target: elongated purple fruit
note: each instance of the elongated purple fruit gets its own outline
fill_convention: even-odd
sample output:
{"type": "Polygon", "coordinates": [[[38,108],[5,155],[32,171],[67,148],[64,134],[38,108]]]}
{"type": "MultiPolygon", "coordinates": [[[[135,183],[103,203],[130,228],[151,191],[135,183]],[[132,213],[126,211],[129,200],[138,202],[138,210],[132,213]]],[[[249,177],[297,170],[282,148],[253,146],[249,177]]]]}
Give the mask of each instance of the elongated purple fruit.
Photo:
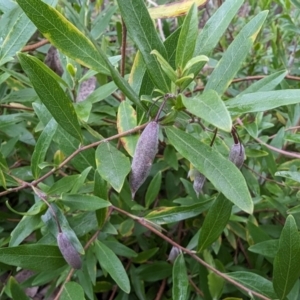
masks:
{"type": "Polygon", "coordinates": [[[238,144],[233,144],[230,150],[229,156],[229,160],[231,161],[240,169],[243,165],[245,158],[245,151],[244,146],[240,143],[236,143],[238,144]]]}
{"type": "Polygon", "coordinates": [[[131,167],[130,184],[131,191],[133,200],[136,192],[146,179],[149,174],[153,161],[158,150],[158,143],[159,125],[157,122],[153,121],[146,126],[139,139],[137,144],[131,167]]]}
{"type": "Polygon", "coordinates": [[[76,269],[80,269],[82,263],[80,255],[72,244],[67,236],[64,232],[59,232],[57,236],[57,241],[59,249],[67,263],[73,268],[76,269]]]}
{"type": "Polygon", "coordinates": [[[194,175],[194,179],[193,186],[195,193],[196,191],[197,196],[199,196],[199,194],[202,190],[204,184],[206,180],[206,178],[203,174],[196,170],[193,171],[195,171],[194,175]]]}

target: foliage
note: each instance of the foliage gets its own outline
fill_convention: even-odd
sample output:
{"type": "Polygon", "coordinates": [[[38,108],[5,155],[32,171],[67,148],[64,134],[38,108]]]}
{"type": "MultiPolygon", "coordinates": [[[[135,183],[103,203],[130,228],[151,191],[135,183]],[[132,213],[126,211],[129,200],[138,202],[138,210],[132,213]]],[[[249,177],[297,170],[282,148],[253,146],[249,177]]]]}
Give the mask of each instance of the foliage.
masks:
{"type": "Polygon", "coordinates": [[[299,190],[300,186],[299,164],[300,77],[300,66],[298,41],[300,5],[297,1],[256,1],[228,0],[209,6],[204,0],[177,2],[160,1],[161,6],[149,8],[149,2],[141,0],[128,1],[0,0],[0,108],[0,158],[1,232],[0,245],[1,299],[28,299],[38,295],[45,299],[158,299],[298,299],[300,292],[299,190]],[[139,168],[144,177],[133,188],[131,168],[139,168]],[[156,129],[140,133],[151,123],[156,129]],[[192,182],[198,178],[202,181],[197,185],[192,182]]]}

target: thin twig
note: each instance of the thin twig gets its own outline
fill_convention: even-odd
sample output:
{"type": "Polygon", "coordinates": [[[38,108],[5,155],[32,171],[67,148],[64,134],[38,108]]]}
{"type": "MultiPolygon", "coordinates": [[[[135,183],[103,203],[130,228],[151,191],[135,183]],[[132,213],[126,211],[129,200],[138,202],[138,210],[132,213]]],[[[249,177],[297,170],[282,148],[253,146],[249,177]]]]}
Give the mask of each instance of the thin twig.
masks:
{"type": "MultiPolygon", "coordinates": [[[[268,144],[261,140],[261,139],[253,137],[257,142],[265,146],[269,149],[287,157],[296,158],[300,159],[300,155],[298,153],[294,152],[287,151],[280,149],[279,149],[268,144]]],[[[244,127],[244,125],[242,121],[238,117],[237,121],[240,125],[244,127]]]]}
{"type": "Polygon", "coordinates": [[[204,294],[198,287],[194,282],[191,277],[189,277],[189,281],[193,288],[195,289],[196,293],[202,297],[204,297],[204,294]]]}
{"type": "Polygon", "coordinates": [[[38,179],[26,185],[19,186],[14,188],[10,188],[0,193],[0,197],[8,194],[14,192],[16,192],[25,188],[29,185],[35,186],[42,181],[47,178],[67,164],[67,163],[80,153],[86,150],[97,146],[101,144],[102,143],[110,141],[136,132],[144,128],[149,123],[144,123],[146,124],[141,125],[129,130],[124,132],[96,142],[85,146],[80,147],[76,150],[62,162],[59,166],[54,168],[44,175],[38,179]]]}
{"type": "Polygon", "coordinates": [[[155,300],[160,300],[162,298],[163,294],[166,284],[166,279],[163,279],[161,283],[160,287],[155,298],[155,300]]]}
{"type": "Polygon", "coordinates": [[[11,109],[16,110],[21,110],[34,111],[34,109],[29,107],[22,106],[16,105],[0,104],[0,107],[11,109]]]}
{"type": "Polygon", "coordinates": [[[44,39],[34,44],[28,45],[27,45],[20,51],[23,52],[32,51],[37,49],[37,48],[41,47],[46,44],[49,43],[51,43],[46,39],[44,39]]]}
{"type": "MultiPolygon", "coordinates": [[[[137,217],[133,219],[143,226],[170,244],[180,249],[187,254],[193,258],[198,262],[208,269],[235,286],[249,294],[256,296],[261,299],[265,300],[269,300],[271,299],[261,294],[246,287],[240,283],[235,280],[231,278],[226,274],[221,272],[210,265],[203,260],[199,257],[192,251],[180,245],[150,225],[149,224],[145,219],[137,217]]],[[[113,209],[129,217],[133,216],[129,213],[117,207],[113,206],[113,209]]]]}

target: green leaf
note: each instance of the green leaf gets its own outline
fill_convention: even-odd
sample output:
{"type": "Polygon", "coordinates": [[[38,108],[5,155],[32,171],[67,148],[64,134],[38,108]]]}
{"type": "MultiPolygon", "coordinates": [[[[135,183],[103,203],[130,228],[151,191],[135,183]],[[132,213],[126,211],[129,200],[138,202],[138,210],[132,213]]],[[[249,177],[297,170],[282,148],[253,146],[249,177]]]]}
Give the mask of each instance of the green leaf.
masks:
{"type": "Polygon", "coordinates": [[[41,222],[41,218],[40,216],[41,212],[45,210],[46,208],[46,204],[42,201],[37,201],[28,211],[29,214],[35,212],[35,215],[25,215],[11,233],[11,239],[9,243],[9,247],[17,246],[36,229],[40,226],[41,222]]]}
{"type": "Polygon", "coordinates": [[[258,92],[242,95],[240,98],[239,96],[233,99],[225,102],[227,107],[230,112],[242,114],[242,113],[255,112],[270,110],[282,106],[299,103],[300,101],[299,97],[300,89],[290,89],[288,90],[280,90],[265,92],[258,92]]]}
{"type": "Polygon", "coordinates": [[[177,75],[176,73],[170,65],[164,58],[157,50],[153,50],[152,52],[151,50],[151,54],[155,55],[157,59],[160,64],[161,67],[164,72],[172,82],[175,82],[177,79],[177,75]]]}
{"type": "Polygon", "coordinates": [[[39,0],[17,0],[18,3],[30,19],[51,43],[65,54],[79,63],[98,72],[106,75],[111,74],[112,78],[115,83],[133,103],[142,108],[138,97],[130,87],[129,85],[110,62],[103,51],[98,46],[94,44],[79,30],[56,10],[39,0]]]}
{"type": "Polygon", "coordinates": [[[278,298],[275,293],[272,286],[272,282],[257,274],[249,272],[242,271],[239,271],[226,274],[229,277],[235,280],[240,283],[244,286],[263,295],[272,299],[276,299],[278,298]]]}
{"type": "Polygon", "coordinates": [[[16,52],[22,49],[34,32],[36,28],[20,8],[16,6],[16,7],[3,15],[1,17],[0,25],[2,29],[1,36],[2,38],[0,50],[0,66],[12,59],[16,52]]]}
{"type": "Polygon", "coordinates": [[[130,248],[124,245],[124,244],[117,241],[111,240],[103,240],[102,243],[103,243],[117,255],[119,255],[125,257],[132,258],[137,257],[137,253],[130,248]]]}
{"type": "Polygon", "coordinates": [[[267,240],[253,245],[248,248],[249,251],[262,255],[266,257],[273,258],[275,257],[278,251],[279,244],[279,240],[267,240]]]}
{"type": "Polygon", "coordinates": [[[131,260],[135,263],[137,263],[142,264],[146,262],[158,252],[159,248],[157,246],[156,248],[148,249],[139,253],[138,254],[138,255],[131,260]]]}
{"type": "Polygon", "coordinates": [[[72,58],[81,64],[85,65],[86,67],[94,69],[101,73],[110,74],[106,64],[93,44],[89,39],[60,13],[56,10],[43,2],[39,0],[17,0],[17,2],[27,15],[40,31],[53,45],[59,49],[66,55],[72,58]]]}
{"type": "Polygon", "coordinates": [[[41,169],[39,168],[39,164],[40,164],[45,161],[44,160],[48,149],[52,141],[52,140],[57,128],[57,122],[52,118],[44,129],[39,138],[36,144],[31,160],[31,167],[32,173],[35,179],[39,177],[41,169]]]}
{"type": "Polygon", "coordinates": [[[137,269],[138,274],[141,279],[142,280],[152,282],[159,281],[172,275],[172,267],[169,263],[162,261],[157,261],[159,262],[154,262],[151,264],[145,264],[141,266],[137,269]]]}
{"type": "Polygon", "coordinates": [[[52,185],[47,192],[48,195],[60,195],[60,194],[69,192],[71,190],[78,179],[80,175],[69,175],[69,176],[61,178],[53,184],[52,185]]]}
{"type": "Polygon", "coordinates": [[[111,21],[111,18],[116,11],[117,10],[117,6],[115,5],[107,5],[104,10],[101,10],[101,11],[95,19],[93,19],[92,23],[91,34],[93,37],[93,38],[97,39],[104,33],[106,28],[109,26],[109,22],[111,21]]]}
{"type": "MultiPolygon", "coordinates": [[[[216,46],[224,33],[227,29],[232,19],[236,16],[239,9],[244,1],[242,0],[226,0],[218,9],[209,19],[206,23],[204,27],[198,35],[193,56],[197,56],[201,54],[208,56],[216,46]]],[[[195,77],[204,66],[206,62],[194,64],[189,70],[189,74],[194,74],[195,77]]],[[[192,80],[188,80],[182,87],[183,88],[187,87],[192,80]]]]}
{"type": "Polygon", "coordinates": [[[190,9],[184,20],[181,30],[177,45],[176,54],[176,69],[183,70],[188,61],[192,58],[194,51],[198,31],[198,27],[197,8],[195,4],[193,4],[190,9]]]}
{"type": "Polygon", "coordinates": [[[61,127],[74,137],[81,141],[82,137],[81,131],[76,113],[73,105],[70,99],[63,90],[58,83],[53,77],[54,72],[50,69],[45,67],[45,65],[36,58],[34,57],[19,53],[18,56],[22,66],[25,71],[30,79],[33,85],[36,92],[41,100],[54,118],[61,127]]]}
{"type": "Polygon", "coordinates": [[[162,173],[160,172],[158,172],[153,178],[150,183],[146,193],[145,200],[145,204],[146,208],[150,208],[149,207],[155,200],[159,192],[161,187],[162,177],[162,173]]]}
{"type": "Polygon", "coordinates": [[[118,192],[120,192],[123,186],[126,177],[130,171],[130,163],[128,157],[127,157],[108,142],[100,144],[97,148],[96,153],[96,157],[97,169],[99,173],[106,181],[110,183],[113,188],[118,192]]]}
{"type": "Polygon", "coordinates": [[[165,58],[167,58],[166,50],[155,29],[151,18],[145,5],[143,0],[127,1],[118,0],[118,5],[130,36],[137,46],[141,53],[152,81],[156,86],[159,89],[165,92],[169,92],[169,83],[158,62],[156,57],[150,54],[152,50],[156,50],[165,58]]]}
{"type": "Polygon", "coordinates": [[[95,90],[86,98],[84,102],[89,102],[93,104],[101,101],[109,96],[117,90],[117,86],[116,85],[113,81],[101,86],[95,90]]]}
{"type": "Polygon", "coordinates": [[[145,216],[146,219],[150,221],[154,222],[157,224],[166,224],[173,223],[190,218],[194,217],[198,215],[207,209],[211,204],[211,200],[207,200],[207,201],[199,203],[189,206],[167,207],[160,207],[157,209],[152,210],[150,213],[145,216]]]}
{"type": "MultiPolygon", "coordinates": [[[[119,134],[124,132],[125,131],[135,128],[137,125],[137,119],[136,112],[132,107],[127,101],[122,101],[120,105],[119,104],[117,119],[117,126],[118,132],[119,134]]],[[[132,158],[133,157],[138,139],[138,135],[136,134],[131,134],[133,135],[128,135],[120,138],[121,141],[123,146],[132,158]]]]}
{"type": "Polygon", "coordinates": [[[285,77],[288,73],[288,71],[283,70],[285,71],[280,71],[272,74],[254,83],[240,93],[239,93],[238,97],[242,96],[241,95],[258,92],[269,91],[273,90],[278,84],[280,84],[285,77]]]}
{"type": "Polygon", "coordinates": [[[0,169],[4,171],[8,171],[9,169],[5,158],[2,152],[0,152],[0,169]]]}
{"type": "Polygon", "coordinates": [[[0,262],[10,265],[15,266],[26,269],[37,271],[55,270],[65,265],[65,261],[60,252],[57,246],[33,244],[23,245],[15,247],[5,248],[0,248],[0,262]]]}
{"type": "Polygon", "coordinates": [[[189,282],[183,254],[181,253],[182,254],[178,255],[174,263],[173,267],[172,276],[173,280],[172,295],[172,299],[177,300],[183,300],[187,299],[188,293],[189,282]]]}
{"type": "Polygon", "coordinates": [[[74,282],[68,282],[64,285],[62,293],[60,297],[60,300],[83,300],[85,299],[84,295],[84,291],[82,287],[78,283],[74,282]]]}
{"type": "Polygon", "coordinates": [[[128,81],[130,85],[135,92],[140,95],[141,93],[141,88],[143,83],[143,79],[147,71],[147,69],[140,51],[138,51],[135,56],[133,63],[128,81]]]}
{"type": "Polygon", "coordinates": [[[15,278],[11,276],[9,279],[8,284],[9,289],[11,293],[12,297],[13,300],[28,300],[30,299],[25,293],[21,286],[20,286],[18,282],[15,278]]]}
{"type": "Polygon", "coordinates": [[[278,251],[275,257],[274,263],[273,280],[273,287],[280,299],[284,299],[292,289],[296,281],[300,275],[300,271],[299,267],[300,263],[300,239],[297,226],[294,218],[291,214],[287,218],[279,239],[279,246],[278,251]]]}
{"type": "Polygon", "coordinates": [[[208,62],[209,60],[208,56],[200,55],[195,57],[194,57],[187,62],[183,70],[183,76],[190,74],[194,71],[193,70],[192,68],[199,65],[203,65],[203,62],[208,62]]]}
{"type": "Polygon", "coordinates": [[[242,0],[226,0],[218,9],[209,19],[206,23],[204,27],[201,31],[197,38],[196,44],[194,52],[194,56],[202,54],[205,55],[209,55],[216,46],[224,33],[227,29],[232,19],[236,16],[239,9],[242,5],[244,1],[242,0]]]}
{"type": "Polygon", "coordinates": [[[107,201],[98,197],[90,195],[70,194],[64,194],[62,198],[62,202],[69,207],[76,210],[93,211],[102,208],[109,207],[111,204],[107,201]]]}
{"type": "Polygon", "coordinates": [[[226,51],[223,55],[221,59],[212,73],[206,85],[205,90],[215,90],[220,96],[224,93],[242,64],[245,58],[248,54],[262,25],[266,18],[268,13],[267,11],[263,11],[257,15],[247,24],[243,28],[238,35],[230,45],[226,51]]]}
{"type": "MultiPolygon", "coordinates": [[[[208,281],[208,286],[210,294],[212,297],[212,299],[220,299],[222,295],[224,286],[226,281],[215,273],[210,271],[207,277],[208,281]]],[[[218,260],[213,260],[213,262],[215,265],[216,269],[217,269],[222,272],[226,271],[222,263],[218,260]]]]}
{"type": "MultiPolygon", "coordinates": [[[[59,148],[65,155],[66,156],[70,156],[74,151],[78,150],[79,146],[80,146],[80,142],[60,127],[58,127],[53,140],[58,144],[59,148]]],[[[91,166],[94,168],[96,164],[95,163],[95,150],[93,149],[88,149],[83,152],[83,151],[76,155],[71,161],[72,165],[79,171],[81,172],[85,170],[87,168],[91,166]]]]}
{"type": "Polygon", "coordinates": [[[187,98],[183,96],[182,99],[183,103],[189,112],[201,118],[215,126],[220,129],[225,131],[230,132],[232,127],[232,123],[230,115],[224,103],[220,97],[215,91],[211,90],[207,90],[201,95],[197,95],[192,98],[187,98]]]}
{"type": "Polygon", "coordinates": [[[170,142],[182,156],[189,160],[191,164],[195,166],[201,173],[205,175],[215,187],[217,189],[223,193],[225,197],[247,213],[251,214],[253,210],[253,203],[244,178],[236,166],[229,161],[209,146],[200,142],[192,136],[176,128],[166,128],[167,136],[170,142]]]}
{"type": "Polygon", "coordinates": [[[117,256],[108,247],[98,240],[95,243],[95,253],[100,264],[102,268],[106,270],[117,284],[124,292],[128,294],[130,291],[130,284],[129,279],[125,270],[122,264],[117,256]]]}
{"type": "Polygon", "coordinates": [[[74,185],[70,193],[72,194],[77,193],[80,188],[84,185],[84,183],[92,168],[93,167],[89,167],[87,168],[83,171],[82,172],[77,179],[77,180],[74,185]]]}
{"type": "Polygon", "coordinates": [[[210,208],[204,220],[204,222],[201,228],[198,244],[198,251],[202,251],[218,239],[228,222],[231,214],[232,204],[223,194],[219,194],[219,195],[210,208]]]}

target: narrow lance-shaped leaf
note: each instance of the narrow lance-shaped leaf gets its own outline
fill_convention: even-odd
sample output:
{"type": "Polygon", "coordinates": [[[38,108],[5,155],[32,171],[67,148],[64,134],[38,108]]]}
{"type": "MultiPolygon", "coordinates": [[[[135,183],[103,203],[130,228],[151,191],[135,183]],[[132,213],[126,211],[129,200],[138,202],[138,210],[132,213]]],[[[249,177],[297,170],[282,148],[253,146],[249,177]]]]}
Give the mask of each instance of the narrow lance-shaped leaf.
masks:
{"type": "Polygon", "coordinates": [[[17,0],[17,2],[31,20],[41,32],[51,43],[65,54],[79,63],[87,67],[95,70],[103,74],[110,74],[116,84],[132,102],[142,108],[138,97],[135,92],[131,89],[129,85],[110,62],[105,53],[90,40],[61,14],[55,9],[40,0],[17,0]]]}
{"type": "Polygon", "coordinates": [[[194,56],[201,55],[199,54],[205,55],[209,55],[215,47],[224,33],[227,29],[231,21],[236,15],[239,9],[244,1],[242,0],[225,0],[222,4],[218,9],[209,19],[206,23],[204,27],[200,32],[197,38],[196,44],[194,52],[194,56]]]}
{"type": "Polygon", "coordinates": [[[110,275],[117,284],[125,293],[129,293],[130,291],[130,285],[128,277],[126,272],[122,264],[119,259],[112,250],[108,248],[108,247],[98,240],[97,240],[95,244],[95,253],[98,260],[100,264],[110,275]]]}
{"type": "Polygon", "coordinates": [[[207,201],[202,202],[189,206],[166,207],[161,207],[157,209],[155,209],[145,216],[146,219],[156,223],[157,224],[166,224],[178,222],[182,220],[183,220],[194,217],[198,215],[209,208],[211,204],[211,200],[207,200],[207,201]]]}
{"type": "Polygon", "coordinates": [[[220,236],[226,225],[229,220],[231,214],[232,204],[223,194],[219,194],[219,195],[210,208],[204,220],[204,222],[201,228],[198,245],[198,249],[200,252],[216,241],[219,236],[220,236]]]}
{"type": "Polygon", "coordinates": [[[279,243],[279,248],[274,260],[273,283],[273,287],[280,299],[285,299],[286,295],[290,292],[299,276],[300,276],[300,239],[298,229],[294,217],[291,215],[289,215],[286,220],[285,224],[280,236],[279,243]]]}
{"type": "Polygon", "coordinates": [[[235,98],[226,102],[226,106],[230,112],[242,114],[243,113],[265,111],[270,110],[281,106],[295,104],[299,103],[300,101],[299,95],[300,91],[299,89],[291,89],[289,90],[280,90],[264,92],[258,92],[247,94],[242,95],[235,98]]]}
{"type": "Polygon", "coordinates": [[[167,136],[170,142],[182,156],[189,160],[194,166],[210,180],[212,184],[228,198],[233,203],[246,212],[251,214],[253,210],[253,203],[244,178],[239,170],[229,161],[210,147],[200,142],[192,136],[176,128],[167,128],[166,130],[167,136]]]}
{"type": "Polygon", "coordinates": [[[32,83],[35,90],[41,100],[47,108],[53,117],[61,127],[74,137],[81,141],[82,138],[81,131],[76,113],[73,105],[70,99],[63,90],[60,86],[58,82],[54,78],[54,72],[44,65],[44,64],[34,57],[19,53],[18,56],[22,66],[29,78],[32,83]]]}
{"type": "MultiPolygon", "coordinates": [[[[125,131],[135,128],[137,125],[137,119],[136,112],[130,104],[126,101],[122,101],[120,105],[119,104],[117,119],[117,126],[118,132],[119,134],[124,132],[125,131]]],[[[129,155],[133,157],[135,149],[138,140],[138,136],[137,134],[134,134],[126,136],[120,138],[122,144],[125,149],[129,154],[129,155]]]]}
{"type": "Polygon", "coordinates": [[[26,295],[24,291],[18,282],[14,277],[10,277],[9,279],[8,286],[10,290],[12,297],[13,300],[30,300],[30,298],[26,295]]]}
{"type": "Polygon", "coordinates": [[[172,295],[172,299],[175,300],[182,300],[187,299],[188,288],[189,286],[189,282],[187,274],[187,271],[183,254],[181,253],[182,254],[178,255],[174,263],[172,273],[173,282],[172,295]]]}
{"type": "Polygon", "coordinates": [[[263,11],[256,16],[247,24],[243,28],[237,36],[223,55],[210,77],[205,88],[205,90],[213,89],[220,95],[224,93],[232,80],[239,69],[245,58],[248,54],[262,25],[266,18],[268,13],[267,11],[263,11]]]}
{"type": "MultiPolygon", "coordinates": [[[[232,19],[236,16],[237,12],[243,3],[243,0],[226,0],[218,9],[209,19],[202,30],[200,32],[197,39],[193,56],[204,55],[209,55],[215,47],[224,33],[227,29],[232,19]]],[[[195,77],[204,66],[206,62],[194,64],[189,70],[189,74],[194,74],[195,77]]],[[[192,80],[192,79],[183,84],[182,88],[186,87],[192,80]]]]}
{"type": "Polygon", "coordinates": [[[75,282],[68,282],[63,286],[63,290],[62,293],[60,297],[60,300],[80,300],[85,299],[83,287],[77,283],[75,282]]]}
{"type": "Polygon", "coordinates": [[[32,173],[35,179],[39,176],[40,172],[39,164],[43,162],[45,158],[48,149],[52,141],[52,140],[57,128],[57,122],[52,118],[45,128],[44,129],[39,138],[36,144],[31,160],[31,167],[32,173]]]}
{"type": "Polygon", "coordinates": [[[93,68],[102,73],[109,74],[109,72],[102,58],[90,40],[71,23],[60,13],[55,9],[40,0],[17,0],[17,2],[31,20],[46,38],[54,45],[61,50],[68,56],[74,59],[78,62],[90,68],[93,68]]]}
{"type": "Polygon", "coordinates": [[[56,270],[64,265],[65,261],[62,256],[57,246],[47,245],[32,244],[28,245],[23,245],[15,247],[5,248],[0,249],[0,262],[10,265],[20,267],[26,269],[38,271],[56,270]]]}
{"type": "Polygon", "coordinates": [[[176,54],[176,68],[182,71],[188,61],[192,58],[195,46],[197,35],[198,28],[197,9],[194,3],[190,9],[183,23],[178,41],[177,45],[176,54]]]}
{"type": "MultiPolygon", "coordinates": [[[[5,62],[9,60],[19,51],[25,46],[27,42],[36,30],[35,26],[21,9],[21,8],[14,4],[16,6],[14,8],[6,12],[4,11],[4,15],[1,16],[0,26],[1,30],[1,34],[2,40],[0,48],[0,65],[4,64],[5,62]]],[[[56,5],[57,0],[47,0],[44,1],[51,5],[56,5]]],[[[1,4],[1,10],[3,11],[4,9],[3,4],[1,4]]]]}
{"type": "Polygon", "coordinates": [[[167,58],[166,50],[155,29],[151,18],[145,5],[143,0],[125,1],[117,0],[123,18],[130,36],[136,44],[142,55],[151,79],[156,86],[156,87],[165,92],[169,92],[169,81],[166,76],[163,72],[155,56],[150,54],[152,50],[156,50],[165,58],[167,58]]]}
{"type": "Polygon", "coordinates": [[[183,103],[189,112],[201,118],[224,131],[230,132],[232,127],[232,123],[230,115],[224,103],[220,97],[215,91],[211,90],[207,90],[203,94],[194,96],[193,98],[187,98],[182,96],[183,103]]]}
{"type": "MultiPolygon", "coordinates": [[[[229,277],[233,279],[241,284],[245,287],[246,287],[263,295],[270,298],[271,299],[278,299],[278,298],[275,293],[272,286],[272,282],[261,276],[257,274],[249,272],[242,271],[238,271],[236,272],[225,274],[229,277]]],[[[246,295],[249,296],[249,294],[246,295]]]]}
{"type": "Polygon", "coordinates": [[[288,73],[288,71],[284,70],[285,71],[280,71],[272,74],[252,84],[247,88],[240,93],[239,93],[238,97],[242,96],[241,95],[258,92],[269,91],[273,90],[279,84],[280,84],[285,77],[288,73]]]}

